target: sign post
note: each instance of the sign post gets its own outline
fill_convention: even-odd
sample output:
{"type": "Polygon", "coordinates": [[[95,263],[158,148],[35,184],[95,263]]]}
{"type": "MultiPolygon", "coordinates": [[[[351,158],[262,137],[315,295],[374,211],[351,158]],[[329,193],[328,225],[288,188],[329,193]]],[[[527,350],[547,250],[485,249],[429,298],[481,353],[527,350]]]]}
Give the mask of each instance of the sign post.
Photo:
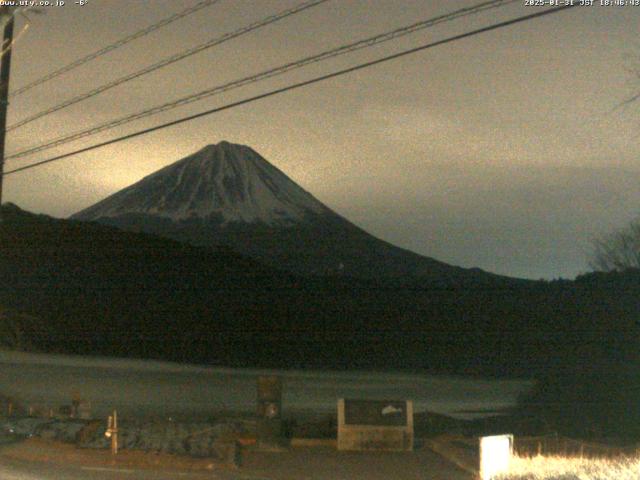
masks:
{"type": "Polygon", "coordinates": [[[257,382],[257,445],[259,449],[270,450],[277,450],[281,448],[283,443],[282,432],[282,378],[277,376],[259,376],[257,382]]]}
{"type": "Polygon", "coordinates": [[[112,415],[108,417],[108,427],[104,435],[111,440],[111,451],[113,455],[117,455],[118,451],[118,431],[117,416],[117,412],[118,411],[114,410],[112,415]]]}

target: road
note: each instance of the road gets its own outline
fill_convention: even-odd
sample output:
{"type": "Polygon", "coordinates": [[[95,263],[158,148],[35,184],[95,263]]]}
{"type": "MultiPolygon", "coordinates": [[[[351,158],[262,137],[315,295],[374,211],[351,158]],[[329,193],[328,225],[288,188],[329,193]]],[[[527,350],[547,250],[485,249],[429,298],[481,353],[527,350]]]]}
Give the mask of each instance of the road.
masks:
{"type": "MultiPolygon", "coordinates": [[[[0,480],[172,480],[176,479],[193,480],[209,479],[228,480],[271,480],[242,473],[236,469],[217,468],[213,470],[204,470],[194,471],[173,469],[169,472],[163,472],[161,468],[153,469],[136,468],[129,465],[109,465],[104,459],[108,452],[77,449],[72,445],[61,444],[57,442],[42,442],[38,440],[16,441],[14,437],[0,435],[0,480]],[[74,450],[85,455],[73,456],[68,453],[74,450]],[[95,462],[91,461],[91,454],[95,455],[95,462]]],[[[156,461],[161,457],[147,453],[147,457],[156,461]]],[[[166,455],[162,458],[166,462],[166,455]]]]}
{"type": "Polygon", "coordinates": [[[49,462],[34,462],[9,458],[0,456],[0,479],[5,480],[174,480],[178,479],[189,480],[215,479],[222,480],[270,480],[265,478],[237,472],[226,471],[204,472],[164,472],[123,468],[72,466],[49,462]]]}
{"type": "Polygon", "coordinates": [[[464,418],[478,416],[460,412],[483,411],[497,411],[514,405],[518,396],[531,387],[531,382],[452,377],[400,372],[257,370],[253,369],[204,367],[151,361],[11,352],[0,349],[0,395],[16,399],[23,407],[58,408],[62,405],[68,405],[76,395],[90,403],[93,417],[105,419],[116,408],[121,416],[196,419],[209,418],[215,411],[254,412],[256,384],[258,375],[277,375],[283,378],[283,403],[289,415],[297,415],[301,412],[315,412],[321,416],[336,412],[336,403],[339,398],[396,399],[413,399],[415,412],[429,411],[464,418]]]}
{"type": "Polygon", "coordinates": [[[447,461],[441,456],[426,448],[421,448],[415,452],[348,453],[338,452],[331,448],[296,448],[274,453],[264,452],[251,452],[245,456],[242,467],[235,469],[216,468],[209,471],[174,471],[168,472],[122,467],[76,465],[61,463],[59,458],[51,458],[46,461],[36,461],[8,456],[0,450],[0,479],[5,480],[195,480],[207,479],[228,480],[386,480],[390,478],[420,480],[472,480],[472,476],[447,461]]]}

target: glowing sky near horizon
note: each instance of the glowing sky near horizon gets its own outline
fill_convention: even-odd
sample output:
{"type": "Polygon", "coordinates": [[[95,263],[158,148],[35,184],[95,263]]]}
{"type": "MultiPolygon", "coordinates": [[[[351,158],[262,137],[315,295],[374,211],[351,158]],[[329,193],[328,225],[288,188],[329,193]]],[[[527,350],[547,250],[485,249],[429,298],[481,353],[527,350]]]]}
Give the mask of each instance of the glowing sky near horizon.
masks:
{"type": "MultiPolygon", "coordinates": [[[[352,74],[6,178],[4,199],[31,211],[65,217],[208,144],[223,140],[249,145],[332,209],[384,240],[452,264],[527,278],[572,277],[587,270],[591,240],[640,214],[640,103],[615,108],[640,88],[640,79],[633,76],[640,64],[640,7],[582,7],[429,50],[352,74]]],[[[202,53],[9,133],[7,149],[11,153],[42,141],[358,39],[477,3],[472,1],[364,0],[335,0],[202,53]]],[[[197,2],[193,0],[92,0],[85,6],[50,7],[41,15],[29,14],[30,27],[15,44],[11,84],[14,89],[54,69],[197,2]]],[[[298,3],[294,0],[223,0],[218,4],[186,18],[10,101],[9,124],[110,80],[298,3]]],[[[535,12],[523,2],[419,32],[400,40],[306,68],[288,75],[187,106],[45,153],[7,163],[8,168],[190,114],[303,79],[516,16],[535,12]]]]}

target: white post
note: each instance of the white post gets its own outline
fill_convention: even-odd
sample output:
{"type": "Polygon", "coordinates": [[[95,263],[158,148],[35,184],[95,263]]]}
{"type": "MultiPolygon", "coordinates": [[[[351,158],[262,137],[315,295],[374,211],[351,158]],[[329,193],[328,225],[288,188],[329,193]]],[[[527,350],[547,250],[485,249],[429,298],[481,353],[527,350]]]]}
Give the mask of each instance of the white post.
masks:
{"type": "Polygon", "coordinates": [[[492,480],[499,474],[508,472],[510,462],[513,452],[513,435],[498,435],[496,436],[488,436],[480,438],[480,476],[481,480],[492,480]]]}

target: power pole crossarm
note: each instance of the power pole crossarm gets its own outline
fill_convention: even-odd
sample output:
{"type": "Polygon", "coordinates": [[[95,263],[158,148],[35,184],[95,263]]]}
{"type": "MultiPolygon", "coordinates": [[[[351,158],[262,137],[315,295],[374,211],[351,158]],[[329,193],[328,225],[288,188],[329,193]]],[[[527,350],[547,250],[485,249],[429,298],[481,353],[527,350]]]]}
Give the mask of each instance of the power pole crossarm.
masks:
{"type": "Polygon", "coordinates": [[[2,204],[2,199],[4,174],[5,146],[9,87],[11,59],[12,50],[11,45],[13,40],[14,20],[10,7],[4,6],[0,8],[0,18],[5,20],[2,47],[1,51],[3,52],[0,62],[0,207],[2,204]]]}

